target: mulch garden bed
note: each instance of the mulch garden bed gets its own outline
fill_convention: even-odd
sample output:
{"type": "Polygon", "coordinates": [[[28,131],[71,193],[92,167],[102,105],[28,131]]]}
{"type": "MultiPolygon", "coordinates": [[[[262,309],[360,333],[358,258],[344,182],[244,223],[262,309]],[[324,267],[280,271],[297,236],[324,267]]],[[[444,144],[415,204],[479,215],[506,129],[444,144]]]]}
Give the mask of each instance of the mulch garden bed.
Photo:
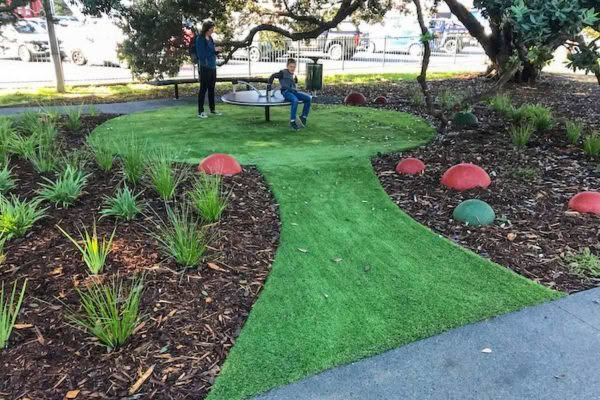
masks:
{"type": "MultiPolygon", "coordinates": [[[[91,282],[79,252],[55,226],[59,226],[75,237],[83,222],[90,230],[94,218],[98,219],[104,195],[113,195],[121,180],[119,173],[105,174],[91,162],[87,167],[91,173],[85,193],[71,208],[61,209],[48,204],[47,217],[38,222],[25,238],[9,240],[6,250],[7,259],[0,267],[0,280],[9,285],[17,278],[20,284],[26,277],[29,281],[21,313],[7,349],[0,350],[0,399],[61,399],[70,391],[80,391],[77,398],[199,399],[204,397],[212,385],[227,354],[233,345],[268,275],[279,240],[279,209],[261,174],[249,165],[240,175],[224,178],[224,187],[232,192],[229,204],[220,221],[208,227],[208,235],[213,238],[203,263],[199,268],[182,272],[172,260],[164,256],[155,240],[147,234],[158,218],[150,209],[163,218],[167,217],[164,203],[150,187],[136,188],[142,193],[139,199],[146,207],[145,214],[130,223],[102,217],[97,223],[99,237],[109,237],[116,225],[113,248],[101,279],[108,280],[117,274],[125,279],[141,272],[145,273],[145,284],[140,310],[147,317],[123,347],[110,352],[89,334],[68,325],[65,316],[66,307],[77,310],[80,301],[75,289],[84,287],[91,282]],[[153,372],[133,397],[128,394],[130,387],[152,366],[153,372]]],[[[19,185],[13,192],[23,198],[33,198],[41,178],[28,162],[16,158],[11,163],[19,185]]],[[[83,117],[84,123],[80,131],[60,134],[61,146],[71,149],[80,148],[86,135],[96,126],[113,116],[83,117]]],[[[191,186],[191,177],[178,189],[179,197],[191,186]]]]}
{"type": "MultiPolygon", "coordinates": [[[[534,135],[525,151],[515,150],[508,132],[509,124],[504,117],[483,106],[476,106],[473,111],[480,121],[480,126],[474,129],[451,129],[445,134],[441,135],[424,147],[401,153],[381,154],[372,159],[372,163],[383,186],[395,203],[415,219],[451,240],[524,276],[554,289],[570,293],[600,286],[600,280],[570,274],[567,257],[586,247],[595,255],[600,255],[600,217],[567,211],[568,200],[579,191],[600,189],[600,165],[583,154],[581,145],[575,146],[568,143],[562,119],[582,120],[590,132],[600,127],[600,89],[597,84],[571,80],[555,76],[545,76],[535,87],[509,87],[509,92],[515,105],[526,103],[540,103],[552,108],[558,122],[552,131],[534,135]],[[448,168],[462,162],[474,163],[486,170],[492,179],[491,187],[460,193],[444,188],[440,183],[441,177],[448,168]],[[490,226],[474,228],[452,220],[452,212],[461,201],[472,198],[481,199],[491,205],[497,216],[496,222],[490,226]],[[420,176],[402,176],[395,173],[396,164],[404,157],[417,157],[426,163],[425,174],[420,176]]],[[[392,92],[371,92],[370,97],[384,93],[396,101],[382,107],[425,115],[425,109],[409,104],[407,85],[400,85],[392,92]]],[[[434,94],[448,88],[467,90],[475,86],[479,90],[489,84],[484,78],[432,82],[434,94]]]]}

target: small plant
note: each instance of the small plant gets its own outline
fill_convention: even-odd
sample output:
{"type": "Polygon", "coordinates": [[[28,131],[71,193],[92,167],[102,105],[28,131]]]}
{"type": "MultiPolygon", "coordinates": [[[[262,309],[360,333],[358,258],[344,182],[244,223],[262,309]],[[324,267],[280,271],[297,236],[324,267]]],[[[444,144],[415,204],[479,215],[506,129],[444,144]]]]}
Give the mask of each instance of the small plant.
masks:
{"type": "Polygon", "coordinates": [[[19,132],[23,134],[30,135],[36,131],[44,124],[47,119],[41,118],[41,113],[35,112],[27,111],[18,116],[15,122],[16,127],[19,132]]]}
{"type": "Polygon", "coordinates": [[[0,289],[0,349],[6,348],[9,340],[23,301],[27,283],[27,278],[23,284],[18,298],[16,298],[17,288],[17,281],[14,282],[12,293],[9,298],[7,292],[5,301],[4,281],[0,289]]]}
{"type": "Polygon", "coordinates": [[[171,167],[171,158],[166,150],[161,150],[153,160],[147,162],[148,168],[148,175],[154,189],[160,196],[164,200],[168,200],[172,199],[178,186],[185,178],[187,174],[185,169],[181,168],[177,171],[171,167]]]}
{"type": "Polygon", "coordinates": [[[94,283],[86,292],[76,289],[80,298],[84,314],[78,315],[71,311],[67,313],[67,318],[74,326],[90,333],[96,337],[111,350],[123,345],[142,319],[139,309],[140,302],[143,290],[144,278],[135,278],[129,287],[124,286],[122,281],[118,277],[112,279],[110,283],[94,283]]]}
{"type": "Polygon", "coordinates": [[[142,212],[142,208],[137,203],[138,194],[134,196],[132,192],[125,184],[124,188],[120,188],[113,197],[105,196],[104,199],[104,207],[100,213],[104,216],[113,216],[123,218],[129,221],[134,219],[138,214],[142,212]]]}
{"type": "Polygon", "coordinates": [[[504,93],[500,93],[490,99],[489,103],[491,108],[495,111],[509,117],[512,115],[514,109],[509,95],[504,93]]]}
{"type": "Polygon", "coordinates": [[[0,195],[6,193],[12,189],[16,186],[15,181],[12,177],[12,168],[9,167],[7,162],[0,171],[0,195]]]}
{"type": "Polygon", "coordinates": [[[92,151],[96,162],[101,169],[106,172],[110,172],[113,166],[114,160],[114,156],[112,152],[107,145],[105,145],[97,135],[92,136],[88,136],[87,142],[88,146],[92,151]]]}
{"type": "Polygon", "coordinates": [[[23,237],[28,230],[32,227],[34,223],[45,216],[46,208],[42,209],[38,208],[42,200],[21,201],[18,197],[12,195],[10,201],[6,198],[0,195],[0,236],[5,236],[9,238],[18,237],[23,237]]]}
{"type": "Polygon", "coordinates": [[[591,158],[599,158],[600,154],[600,134],[592,134],[594,135],[589,135],[585,137],[584,144],[584,153],[591,158]]]}
{"type": "Polygon", "coordinates": [[[524,104],[514,113],[513,119],[517,119],[522,122],[525,120],[532,123],[537,132],[544,132],[552,128],[554,123],[553,118],[552,111],[548,108],[538,104],[539,105],[524,104]]]}
{"type": "Polygon", "coordinates": [[[94,105],[91,105],[87,107],[87,112],[89,116],[95,117],[99,115],[100,113],[99,109],[94,105]]]}
{"type": "Polygon", "coordinates": [[[123,174],[125,179],[134,185],[137,185],[141,180],[144,172],[146,160],[144,149],[132,136],[124,146],[122,154],[122,160],[123,174]]]}
{"type": "Polygon", "coordinates": [[[47,178],[42,178],[49,183],[39,185],[43,188],[37,192],[40,196],[40,197],[48,201],[53,202],[57,207],[60,203],[64,209],[72,205],[75,200],[80,197],[86,184],[89,174],[85,174],[82,170],[67,166],[62,174],[59,175],[56,181],[53,181],[47,178]]]}
{"type": "Polygon", "coordinates": [[[191,201],[196,210],[203,220],[210,223],[219,220],[223,211],[227,206],[230,193],[225,195],[223,192],[221,176],[217,175],[209,175],[203,173],[195,180],[193,188],[189,193],[191,201]]]}
{"type": "Polygon", "coordinates": [[[65,171],[67,167],[71,167],[72,169],[85,170],[87,166],[89,158],[89,154],[85,150],[78,149],[68,152],[60,154],[59,160],[57,166],[57,171],[60,173],[65,171]]]}
{"type": "Polygon", "coordinates": [[[73,107],[67,108],[66,113],[67,118],[66,121],[66,127],[71,131],[76,131],[80,128],[82,123],[81,119],[82,111],[82,107],[81,106],[77,107],[73,107]]]}
{"type": "Polygon", "coordinates": [[[6,258],[6,256],[4,252],[4,248],[6,243],[8,239],[6,236],[0,235],[0,265],[2,265],[6,258]]]}
{"type": "Polygon", "coordinates": [[[581,278],[600,278],[600,259],[590,251],[588,247],[582,249],[575,254],[570,255],[565,258],[568,264],[568,268],[570,273],[581,278]]]}
{"type": "Polygon", "coordinates": [[[58,163],[58,158],[55,149],[51,146],[37,146],[32,152],[26,155],[26,157],[31,163],[36,170],[40,173],[47,173],[53,171],[57,167],[58,163]]]}
{"type": "Polygon", "coordinates": [[[167,221],[161,220],[157,227],[159,232],[154,235],[159,242],[167,255],[171,256],[178,264],[187,268],[196,267],[202,260],[207,247],[207,240],[205,234],[200,225],[198,220],[194,218],[187,204],[182,205],[184,206],[174,209],[167,205],[167,221]]]}
{"type": "Polygon", "coordinates": [[[523,123],[511,126],[510,130],[510,134],[512,139],[512,141],[516,148],[520,150],[524,150],[527,146],[532,135],[534,131],[534,127],[529,123],[523,123]]]}
{"type": "Polygon", "coordinates": [[[31,136],[24,136],[16,133],[7,141],[7,145],[9,152],[19,155],[23,158],[28,159],[30,155],[34,153],[36,149],[36,141],[35,137],[31,136]]]}
{"type": "Polygon", "coordinates": [[[95,220],[93,226],[92,237],[84,226],[84,232],[79,231],[83,245],[81,245],[66,232],[58,226],[57,227],[77,248],[81,252],[83,260],[87,266],[92,275],[96,275],[102,271],[106,261],[107,256],[111,252],[111,248],[116,229],[114,229],[108,241],[104,239],[100,242],[97,233],[95,220]]]}
{"type": "Polygon", "coordinates": [[[568,140],[571,144],[577,144],[582,134],[584,128],[583,124],[579,122],[567,121],[566,124],[566,132],[568,140]]]}
{"type": "Polygon", "coordinates": [[[538,179],[541,175],[541,171],[535,168],[519,167],[512,170],[510,175],[514,178],[527,182],[538,179]]]}
{"type": "Polygon", "coordinates": [[[461,103],[463,96],[455,93],[450,90],[443,90],[438,97],[438,101],[441,107],[448,110],[451,109],[460,103],[461,103]]]}

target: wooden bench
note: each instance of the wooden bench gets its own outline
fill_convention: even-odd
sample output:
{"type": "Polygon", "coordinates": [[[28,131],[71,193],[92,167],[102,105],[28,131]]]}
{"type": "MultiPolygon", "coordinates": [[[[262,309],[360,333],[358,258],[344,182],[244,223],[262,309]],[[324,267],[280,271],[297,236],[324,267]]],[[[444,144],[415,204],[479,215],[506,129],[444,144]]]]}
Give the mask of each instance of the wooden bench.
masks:
{"type": "MultiPolygon", "coordinates": [[[[175,93],[175,99],[179,99],[178,84],[188,84],[199,83],[199,79],[189,78],[178,78],[174,79],[160,80],[151,82],[152,85],[157,86],[163,86],[174,85],[175,93]]],[[[239,77],[217,77],[216,82],[228,82],[236,85],[239,81],[251,83],[269,83],[269,78],[261,78],[239,77]]]]}

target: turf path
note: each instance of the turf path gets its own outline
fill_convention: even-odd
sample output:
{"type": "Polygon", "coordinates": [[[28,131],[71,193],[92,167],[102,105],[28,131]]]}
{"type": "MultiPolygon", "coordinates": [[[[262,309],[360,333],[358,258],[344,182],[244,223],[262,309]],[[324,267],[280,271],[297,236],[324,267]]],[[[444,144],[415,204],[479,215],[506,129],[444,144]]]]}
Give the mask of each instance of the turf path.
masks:
{"type": "Polygon", "coordinates": [[[400,150],[426,143],[434,132],[425,122],[405,114],[365,108],[316,106],[309,121],[309,127],[297,134],[287,130],[286,110],[272,110],[272,123],[264,123],[261,110],[223,107],[226,116],[200,121],[195,118],[193,107],[182,107],[132,115],[109,121],[93,133],[105,135],[109,142],[130,134],[150,145],[169,145],[183,152],[182,158],[193,163],[213,152],[230,153],[243,164],[256,164],[270,183],[280,205],[282,225],[281,243],[269,278],[221,372],[208,399],[231,400],[244,398],[340,364],[366,357],[452,328],[553,298],[558,295],[455,245],[412,220],[393,203],[381,187],[369,162],[369,157],[378,151],[400,150]]]}

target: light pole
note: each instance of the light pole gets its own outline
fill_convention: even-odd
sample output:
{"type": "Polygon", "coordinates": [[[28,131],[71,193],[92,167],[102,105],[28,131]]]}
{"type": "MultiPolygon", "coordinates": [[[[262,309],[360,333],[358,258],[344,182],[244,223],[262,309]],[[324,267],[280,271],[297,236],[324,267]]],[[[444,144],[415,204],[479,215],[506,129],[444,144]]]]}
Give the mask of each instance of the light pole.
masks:
{"type": "Polygon", "coordinates": [[[55,71],[57,91],[60,93],[65,93],[64,74],[62,64],[62,59],[53,21],[54,21],[55,8],[53,0],[43,0],[44,9],[47,23],[47,27],[49,39],[50,49],[55,71]]]}

